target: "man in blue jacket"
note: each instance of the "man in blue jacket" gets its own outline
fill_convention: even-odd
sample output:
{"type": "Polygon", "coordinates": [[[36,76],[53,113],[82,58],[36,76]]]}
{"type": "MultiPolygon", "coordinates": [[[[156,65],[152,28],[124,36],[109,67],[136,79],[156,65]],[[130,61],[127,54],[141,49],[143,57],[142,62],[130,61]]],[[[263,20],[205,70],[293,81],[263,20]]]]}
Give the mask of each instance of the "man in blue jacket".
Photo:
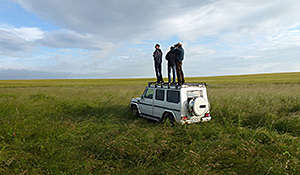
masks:
{"type": "Polygon", "coordinates": [[[185,82],[184,77],[183,71],[182,68],[182,62],[184,58],[184,49],[182,47],[182,43],[178,42],[180,43],[178,43],[174,45],[176,49],[172,52],[176,55],[175,63],[176,61],[176,67],[178,83],[180,85],[184,83],[185,82]]]}
{"type": "Polygon", "coordinates": [[[159,82],[163,83],[162,72],[161,73],[162,61],[162,56],[163,54],[160,48],[160,45],[158,44],[156,44],[155,47],[156,50],[153,53],[154,61],[154,65],[157,79],[157,83],[161,83],[159,82]]]}

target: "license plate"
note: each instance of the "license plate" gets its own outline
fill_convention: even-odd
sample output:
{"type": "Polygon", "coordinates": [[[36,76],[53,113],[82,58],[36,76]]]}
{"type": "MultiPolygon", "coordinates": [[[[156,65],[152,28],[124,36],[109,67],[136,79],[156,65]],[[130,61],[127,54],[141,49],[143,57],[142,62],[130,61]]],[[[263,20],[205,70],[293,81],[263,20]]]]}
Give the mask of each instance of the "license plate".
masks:
{"type": "Polygon", "coordinates": [[[197,118],[194,119],[191,119],[191,121],[192,123],[197,122],[199,122],[201,120],[197,118]]]}
{"type": "Polygon", "coordinates": [[[202,120],[204,122],[211,120],[211,117],[203,117],[202,120]]]}

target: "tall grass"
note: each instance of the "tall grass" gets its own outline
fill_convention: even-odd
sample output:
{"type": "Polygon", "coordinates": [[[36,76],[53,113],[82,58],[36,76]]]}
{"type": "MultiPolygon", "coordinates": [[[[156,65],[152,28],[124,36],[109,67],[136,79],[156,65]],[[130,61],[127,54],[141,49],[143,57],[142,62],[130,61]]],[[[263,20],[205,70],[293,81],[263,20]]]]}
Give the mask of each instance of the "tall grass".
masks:
{"type": "Polygon", "coordinates": [[[271,74],[221,77],[187,78],[191,82],[206,82],[211,86],[212,106],[211,114],[214,119],[207,123],[169,127],[145,119],[133,117],[129,109],[130,98],[141,95],[149,79],[103,80],[30,80],[0,81],[0,174],[297,174],[300,170],[299,160],[300,156],[300,126],[300,73],[289,73],[287,74],[271,74]]]}

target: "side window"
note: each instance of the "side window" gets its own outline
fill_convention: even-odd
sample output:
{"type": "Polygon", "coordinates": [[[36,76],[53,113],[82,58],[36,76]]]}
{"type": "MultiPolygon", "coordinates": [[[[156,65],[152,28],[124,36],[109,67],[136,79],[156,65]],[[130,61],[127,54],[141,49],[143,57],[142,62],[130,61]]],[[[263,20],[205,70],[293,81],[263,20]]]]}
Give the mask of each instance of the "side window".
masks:
{"type": "Polygon", "coordinates": [[[158,90],[157,88],[155,98],[157,100],[164,101],[164,97],[165,91],[163,90],[158,90]]]}
{"type": "Polygon", "coordinates": [[[154,89],[152,88],[151,88],[147,89],[147,90],[144,97],[147,98],[152,99],[153,97],[154,89]]]}
{"type": "Polygon", "coordinates": [[[177,103],[180,101],[179,91],[169,90],[167,92],[167,100],[168,102],[177,103]]]}

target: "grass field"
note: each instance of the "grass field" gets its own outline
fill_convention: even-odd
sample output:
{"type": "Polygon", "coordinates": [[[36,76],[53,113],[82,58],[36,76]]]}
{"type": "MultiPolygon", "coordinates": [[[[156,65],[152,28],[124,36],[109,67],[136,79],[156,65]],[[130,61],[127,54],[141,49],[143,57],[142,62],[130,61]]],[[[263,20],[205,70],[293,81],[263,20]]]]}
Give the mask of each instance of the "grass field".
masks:
{"type": "Polygon", "coordinates": [[[296,174],[300,172],[300,73],[286,73],[282,74],[272,74],[193,78],[188,78],[187,82],[207,82],[210,86],[212,99],[211,103],[212,107],[211,112],[213,119],[207,123],[169,127],[145,119],[133,117],[129,109],[130,99],[141,95],[147,82],[155,79],[90,80],[28,80],[0,81],[0,174],[296,174]]]}

